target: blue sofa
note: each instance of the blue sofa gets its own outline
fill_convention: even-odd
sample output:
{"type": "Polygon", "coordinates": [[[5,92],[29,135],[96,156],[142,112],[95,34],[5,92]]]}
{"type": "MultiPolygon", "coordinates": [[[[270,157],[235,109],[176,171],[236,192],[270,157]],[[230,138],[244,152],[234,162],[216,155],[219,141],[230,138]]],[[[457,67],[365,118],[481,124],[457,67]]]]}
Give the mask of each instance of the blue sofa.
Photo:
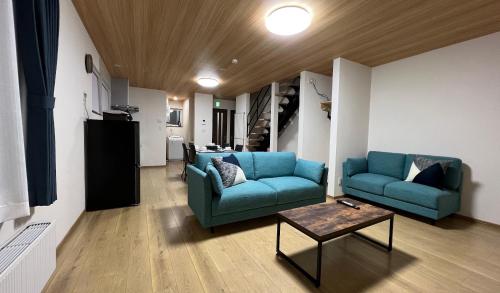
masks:
{"type": "Polygon", "coordinates": [[[437,220],[459,211],[460,207],[462,180],[462,161],[456,158],[421,155],[417,155],[437,160],[450,160],[451,163],[446,172],[444,180],[444,190],[411,182],[404,181],[408,174],[412,163],[416,155],[412,154],[391,153],[371,151],[366,158],[355,158],[347,159],[343,164],[343,174],[342,187],[345,194],[399,209],[437,220]]]}
{"type": "Polygon", "coordinates": [[[198,154],[195,164],[187,166],[188,204],[198,219],[202,226],[206,228],[247,219],[273,214],[279,211],[326,201],[326,188],[327,168],[322,164],[315,162],[303,160],[297,160],[293,152],[240,152],[235,154],[247,179],[246,182],[223,189],[222,195],[217,194],[214,190],[211,176],[205,172],[207,165],[211,163],[211,158],[215,156],[226,156],[230,154],[211,153],[198,154]]]}

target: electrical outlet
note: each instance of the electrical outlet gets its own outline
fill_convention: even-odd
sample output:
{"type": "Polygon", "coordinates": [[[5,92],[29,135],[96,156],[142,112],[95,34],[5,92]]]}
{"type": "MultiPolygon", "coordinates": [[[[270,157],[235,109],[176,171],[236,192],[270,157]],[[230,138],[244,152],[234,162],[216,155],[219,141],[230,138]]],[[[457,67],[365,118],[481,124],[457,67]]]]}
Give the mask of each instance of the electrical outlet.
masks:
{"type": "Polygon", "coordinates": [[[342,177],[338,177],[338,181],[337,179],[338,183],[338,186],[342,186],[342,177]]]}

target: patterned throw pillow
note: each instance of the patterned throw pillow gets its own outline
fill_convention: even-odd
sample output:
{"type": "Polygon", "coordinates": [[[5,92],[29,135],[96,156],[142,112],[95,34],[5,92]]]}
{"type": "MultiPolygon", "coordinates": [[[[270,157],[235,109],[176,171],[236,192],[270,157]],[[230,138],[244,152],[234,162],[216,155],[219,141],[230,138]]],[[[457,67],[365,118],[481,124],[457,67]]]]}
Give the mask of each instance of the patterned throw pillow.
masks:
{"type": "Polygon", "coordinates": [[[239,166],[223,161],[222,157],[213,157],[211,159],[214,166],[220,174],[224,188],[236,185],[247,181],[243,171],[239,166]]]}

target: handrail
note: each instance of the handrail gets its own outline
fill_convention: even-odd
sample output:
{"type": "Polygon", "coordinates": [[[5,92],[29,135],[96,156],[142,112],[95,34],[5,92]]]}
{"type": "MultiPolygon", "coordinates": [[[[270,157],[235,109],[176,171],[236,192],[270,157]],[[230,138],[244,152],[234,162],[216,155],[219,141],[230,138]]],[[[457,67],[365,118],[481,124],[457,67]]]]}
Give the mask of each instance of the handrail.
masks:
{"type": "Polygon", "coordinates": [[[265,109],[268,104],[271,97],[269,91],[270,93],[271,86],[269,85],[260,89],[257,96],[250,109],[249,113],[247,117],[247,135],[249,135],[256,125],[260,116],[265,109]],[[266,98],[267,96],[267,101],[266,99],[265,104],[262,100],[266,98]],[[264,108],[260,106],[264,104],[264,108]],[[262,96],[262,94],[264,90],[264,94],[262,96]]]}

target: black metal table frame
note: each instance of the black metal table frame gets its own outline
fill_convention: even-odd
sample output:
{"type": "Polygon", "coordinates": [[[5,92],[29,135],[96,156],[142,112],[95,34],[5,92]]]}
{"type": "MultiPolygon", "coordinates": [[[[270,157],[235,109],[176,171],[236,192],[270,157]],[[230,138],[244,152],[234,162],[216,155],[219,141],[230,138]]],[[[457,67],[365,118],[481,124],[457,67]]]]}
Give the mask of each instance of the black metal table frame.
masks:
{"type": "MultiPolygon", "coordinates": [[[[301,267],[293,260],[282,252],[280,249],[280,241],[281,219],[279,215],[277,218],[277,234],[276,255],[283,258],[298,270],[310,280],[314,283],[316,287],[320,287],[321,277],[322,255],[322,248],[323,242],[329,241],[345,235],[351,233],[354,235],[359,237],[387,250],[388,252],[392,251],[393,233],[394,215],[387,219],[390,221],[389,228],[389,237],[388,244],[383,243],[377,240],[357,232],[357,230],[344,234],[338,236],[324,241],[313,239],[317,241],[317,260],[316,277],[314,277],[301,267]]],[[[358,230],[365,228],[372,225],[370,225],[359,228],[358,230]]],[[[386,221],[386,220],[379,222],[373,224],[380,223],[386,221]]]]}

